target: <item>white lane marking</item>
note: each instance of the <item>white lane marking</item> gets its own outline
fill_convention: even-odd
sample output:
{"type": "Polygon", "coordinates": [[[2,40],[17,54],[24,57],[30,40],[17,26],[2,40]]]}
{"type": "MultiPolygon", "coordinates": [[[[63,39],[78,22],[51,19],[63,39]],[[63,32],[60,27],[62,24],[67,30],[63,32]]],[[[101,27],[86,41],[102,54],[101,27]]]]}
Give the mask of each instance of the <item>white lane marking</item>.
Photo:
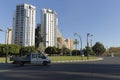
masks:
{"type": "Polygon", "coordinates": [[[0,70],[0,72],[8,72],[10,70],[0,70]]]}

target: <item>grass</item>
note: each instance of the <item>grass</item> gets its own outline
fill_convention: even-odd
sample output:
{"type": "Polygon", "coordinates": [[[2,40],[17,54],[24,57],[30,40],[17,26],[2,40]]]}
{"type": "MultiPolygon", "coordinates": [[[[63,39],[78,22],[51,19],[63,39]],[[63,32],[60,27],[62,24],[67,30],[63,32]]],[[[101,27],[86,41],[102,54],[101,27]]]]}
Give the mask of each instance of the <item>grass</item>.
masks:
{"type": "MultiPolygon", "coordinates": [[[[0,63],[5,63],[6,58],[4,57],[0,57],[0,63]]],[[[8,60],[9,64],[11,62],[13,62],[9,60],[9,57],[8,60]]]]}
{"type": "MultiPolygon", "coordinates": [[[[52,60],[50,61],[63,61],[76,60],[81,60],[81,56],[50,56],[48,57],[52,60]]],[[[5,63],[5,57],[0,57],[0,63],[5,63]]],[[[90,60],[95,59],[97,59],[97,57],[90,56],[89,58],[90,60]]],[[[87,57],[83,57],[83,60],[87,60],[87,57]]],[[[8,60],[8,62],[10,62],[12,61],[9,61],[9,57],[8,60]]]]}
{"type": "MultiPolygon", "coordinates": [[[[81,56],[50,56],[48,57],[52,60],[50,61],[63,61],[76,60],[81,60],[83,58],[83,60],[87,60],[87,57],[83,57],[81,59],[81,56]]],[[[97,59],[97,57],[91,57],[93,56],[89,57],[90,61],[92,59],[97,59]]]]}
{"type": "Polygon", "coordinates": [[[5,63],[5,57],[0,57],[0,62],[5,63]]]}

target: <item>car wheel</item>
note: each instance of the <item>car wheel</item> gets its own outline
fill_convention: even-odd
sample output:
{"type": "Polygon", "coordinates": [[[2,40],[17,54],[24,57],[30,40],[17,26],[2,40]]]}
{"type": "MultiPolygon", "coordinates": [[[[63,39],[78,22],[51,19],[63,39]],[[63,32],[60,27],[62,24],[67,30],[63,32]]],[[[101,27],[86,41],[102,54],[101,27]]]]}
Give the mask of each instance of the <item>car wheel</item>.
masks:
{"type": "Polygon", "coordinates": [[[48,64],[45,60],[43,63],[44,66],[47,66],[48,64]]]}

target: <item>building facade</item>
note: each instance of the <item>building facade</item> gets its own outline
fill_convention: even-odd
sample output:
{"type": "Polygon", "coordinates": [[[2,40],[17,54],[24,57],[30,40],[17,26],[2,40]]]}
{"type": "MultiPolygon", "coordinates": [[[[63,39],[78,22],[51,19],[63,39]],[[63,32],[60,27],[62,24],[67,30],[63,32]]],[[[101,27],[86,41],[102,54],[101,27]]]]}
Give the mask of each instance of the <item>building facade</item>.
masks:
{"type": "Polygon", "coordinates": [[[36,10],[35,6],[27,4],[20,4],[16,6],[16,8],[13,19],[13,32],[12,39],[12,43],[15,44],[23,46],[34,46],[35,44],[35,24],[36,20],[35,22],[36,18],[36,10]]]}
{"type": "Polygon", "coordinates": [[[7,28],[6,33],[6,38],[5,43],[8,44],[12,44],[12,29],[11,28],[7,28]]]}
{"type": "Polygon", "coordinates": [[[64,45],[64,41],[62,37],[57,37],[57,42],[59,50],[60,49],[62,49],[64,45]]]}
{"type": "Polygon", "coordinates": [[[74,48],[74,41],[70,39],[66,39],[65,41],[66,43],[66,47],[69,49],[73,50],[74,48]]]}
{"type": "Polygon", "coordinates": [[[57,48],[57,29],[58,21],[57,16],[55,11],[48,9],[42,9],[41,12],[41,25],[43,33],[42,36],[43,34],[43,39],[44,41],[43,42],[45,47],[52,46],[56,46],[57,48]]]}

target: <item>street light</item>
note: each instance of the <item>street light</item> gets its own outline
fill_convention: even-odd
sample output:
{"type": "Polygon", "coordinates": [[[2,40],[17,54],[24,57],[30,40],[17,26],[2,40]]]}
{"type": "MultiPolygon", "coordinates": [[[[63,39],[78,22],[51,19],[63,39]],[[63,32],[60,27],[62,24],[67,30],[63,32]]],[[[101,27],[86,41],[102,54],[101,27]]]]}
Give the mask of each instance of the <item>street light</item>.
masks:
{"type": "Polygon", "coordinates": [[[83,55],[82,48],[82,40],[80,35],[76,33],[74,33],[74,36],[78,35],[77,36],[79,37],[81,45],[80,51],[81,55],[81,59],[83,60],[82,55],[83,55]]]}
{"type": "Polygon", "coordinates": [[[82,40],[80,35],[76,33],[74,33],[74,36],[78,35],[76,36],[78,36],[80,40],[81,46],[80,50],[82,50],[82,40]]]}
{"type": "Polygon", "coordinates": [[[87,34],[87,47],[89,47],[89,43],[88,38],[94,36],[92,34],[88,33],[87,34]]]}
{"type": "Polygon", "coordinates": [[[0,30],[1,31],[6,33],[6,56],[5,63],[9,63],[7,62],[8,60],[7,61],[8,53],[8,45],[9,33],[11,30],[12,29],[7,28],[7,30],[5,31],[1,29],[0,30]]]}
{"type": "MultiPolygon", "coordinates": [[[[88,38],[94,36],[92,34],[88,33],[87,34],[87,49],[89,47],[89,43],[88,38]]],[[[89,59],[89,53],[87,53],[87,59],[89,59]]]]}

